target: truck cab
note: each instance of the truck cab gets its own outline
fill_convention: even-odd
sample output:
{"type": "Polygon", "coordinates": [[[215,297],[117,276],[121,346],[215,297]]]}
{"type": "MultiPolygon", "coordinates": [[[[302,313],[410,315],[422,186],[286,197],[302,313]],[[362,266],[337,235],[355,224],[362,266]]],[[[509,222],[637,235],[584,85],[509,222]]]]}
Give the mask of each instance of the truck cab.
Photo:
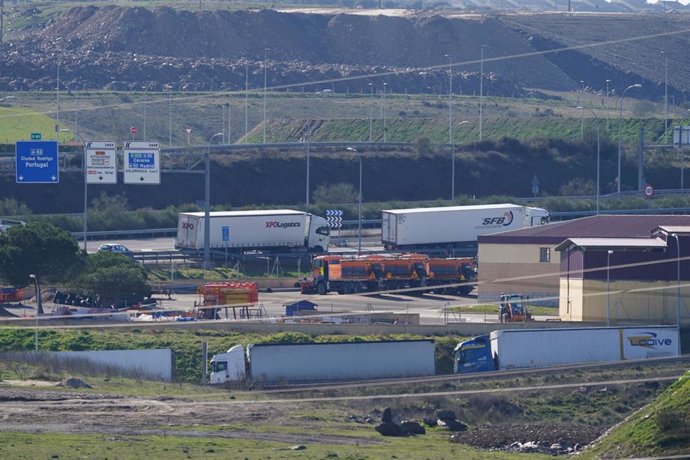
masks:
{"type": "Polygon", "coordinates": [[[492,371],[497,369],[497,357],[492,356],[490,336],[482,335],[460,343],[454,348],[454,373],[472,373],[477,372],[492,371]]]}
{"type": "Polygon", "coordinates": [[[524,227],[531,227],[543,225],[550,223],[550,217],[548,211],[542,208],[532,207],[525,207],[525,218],[524,227]]]}
{"type": "Polygon", "coordinates": [[[322,217],[314,215],[311,215],[310,223],[308,227],[308,232],[306,246],[309,251],[319,253],[327,252],[330,238],[330,230],[328,221],[322,217]]]}
{"type": "Polygon", "coordinates": [[[241,382],[247,378],[247,363],[245,357],[245,353],[242,345],[235,345],[225,352],[214,355],[211,360],[211,364],[212,370],[210,376],[210,384],[221,384],[231,382],[241,382]]]}

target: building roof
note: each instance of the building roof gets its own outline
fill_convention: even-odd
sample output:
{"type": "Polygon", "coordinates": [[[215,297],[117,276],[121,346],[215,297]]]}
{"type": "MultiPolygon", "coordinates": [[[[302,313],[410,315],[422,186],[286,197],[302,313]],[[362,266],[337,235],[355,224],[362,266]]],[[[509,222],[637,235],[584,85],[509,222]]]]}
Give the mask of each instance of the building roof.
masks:
{"type": "Polygon", "coordinates": [[[635,248],[639,249],[650,248],[663,248],[667,246],[667,242],[661,238],[569,238],[554,248],[558,251],[563,251],[573,246],[584,248],[635,248]]]}
{"type": "Polygon", "coordinates": [[[682,234],[686,233],[690,233],[690,225],[664,225],[657,228],[660,230],[666,233],[671,234],[676,233],[676,234],[680,233],[682,234]]]}
{"type": "Polygon", "coordinates": [[[598,215],[573,220],[553,223],[540,226],[479,236],[477,241],[481,244],[491,243],[504,244],[545,244],[556,245],[570,238],[650,238],[655,230],[659,227],[669,228],[680,227],[690,227],[690,215],[598,215]]]}

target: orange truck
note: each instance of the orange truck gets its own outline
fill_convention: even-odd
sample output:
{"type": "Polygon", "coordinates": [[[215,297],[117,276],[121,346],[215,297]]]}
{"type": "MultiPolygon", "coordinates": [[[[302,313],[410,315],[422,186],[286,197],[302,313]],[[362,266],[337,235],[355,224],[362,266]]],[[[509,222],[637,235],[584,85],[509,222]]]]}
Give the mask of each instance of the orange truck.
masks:
{"type": "Polygon", "coordinates": [[[335,255],[319,256],[314,258],[311,275],[300,282],[301,291],[305,294],[313,293],[324,294],[331,292],[337,292],[341,294],[348,294],[420,287],[425,286],[428,274],[428,256],[421,254],[367,254],[352,256],[335,255]]]}
{"type": "Polygon", "coordinates": [[[428,260],[429,270],[426,285],[432,287],[429,292],[463,295],[469,294],[473,289],[477,279],[476,263],[474,258],[470,257],[462,257],[458,258],[431,258],[428,260]]]}

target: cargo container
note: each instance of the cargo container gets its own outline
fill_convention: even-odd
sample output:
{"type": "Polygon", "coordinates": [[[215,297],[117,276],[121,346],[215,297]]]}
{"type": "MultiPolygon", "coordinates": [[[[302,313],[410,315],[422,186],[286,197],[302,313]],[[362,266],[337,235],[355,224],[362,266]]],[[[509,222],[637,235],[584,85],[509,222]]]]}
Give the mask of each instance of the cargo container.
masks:
{"type": "Polygon", "coordinates": [[[674,326],[638,326],[634,327],[605,327],[503,330],[492,331],[489,336],[479,336],[457,345],[454,351],[455,373],[461,373],[546,367],[570,364],[577,364],[618,361],[677,356],[679,348],[678,329],[674,326]]]}
{"type": "Polygon", "coordinates": [[[254,382],[265,383],[331,381],[426,376],[435,374],[435,349],[433,340],[406,340],[395,341],[288,344],[254,344],[247,346],[246,353],[241,345],[235,345],[226,352],[214,355],[211,361],[212,367],[210,383],[217,384],[250,380],[254,382]]]}
{"type": "Polygon", "coordinates": [[[511,204],[492,204],[484,205],[400,209],[382,211],[382,243],[387,250],[422,251],[429,253],[430,248],[454,254],[475,255],[477,246],[477,237],[481,235],[541,225],[549,222],[549,214],[545,209],[511,204]]]}
{"type": "MultiPolygon", "coordinates": [[[[250,211],[223,211],[210,213],[210,231],[209,248],[214,249],[226,249],[233,252],[258,250],[272,252],[299,250],[315,252],[327,252],[330,232],[327,219],[304,212],[292,210],[252,210],[250,211]]],[[[177,235],[175,246],[177,250],[202,250],[204,246],[204,225],[205,221],[203,212],[179,213],[177,235]]]]}

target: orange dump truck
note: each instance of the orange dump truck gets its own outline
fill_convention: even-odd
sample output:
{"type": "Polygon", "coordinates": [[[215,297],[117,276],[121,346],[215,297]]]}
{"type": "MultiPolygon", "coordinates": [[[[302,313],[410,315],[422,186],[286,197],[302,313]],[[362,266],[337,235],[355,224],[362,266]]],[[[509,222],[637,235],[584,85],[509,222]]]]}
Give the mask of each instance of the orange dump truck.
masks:
{"type": "Polygon", "coordinates": [[[462,257],[460,258],[430,258],[428,262],[429,266],[429,273],[426,285],[434,288],[428,291],[451,294],[466,295],[472,291],[477,278],[476,263],[473,257],[462,257]]]}

